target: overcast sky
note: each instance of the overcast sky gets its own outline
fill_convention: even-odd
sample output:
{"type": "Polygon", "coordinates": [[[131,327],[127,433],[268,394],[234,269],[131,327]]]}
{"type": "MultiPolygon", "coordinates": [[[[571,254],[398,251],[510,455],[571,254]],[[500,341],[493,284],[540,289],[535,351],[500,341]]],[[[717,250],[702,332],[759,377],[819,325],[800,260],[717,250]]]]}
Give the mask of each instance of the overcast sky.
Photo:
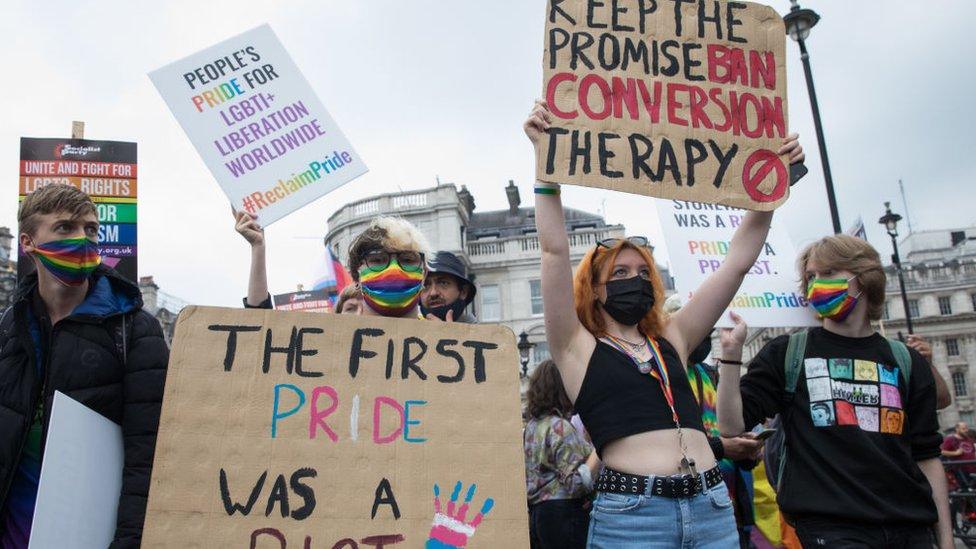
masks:
{"type": "MultiPolygon", "coordinates": [[[[269,275],[272,292],[289,291],[314,279],[327,217],[345,203],[378,193],[425,188],[440,180],[469,186],[480,210],[505,208],[504,185],[513,178],[522,189],[523,205],[531,202],[534,167],[531,148],[521,130],[522,121],[540,91],[545,1],[537,0],[447,1],[337,0],[260,2],[190,1],[89,3],[71,1],[3,2],[0,32],[5,38],[4,86],[0,86],[0,166],[7,166],[6,200],[0,202],[0,225],[15,226],[19,137],[67,137],[72,120],[85,120],[87,138],[134,141],[139,143],[139,273],[154,275],[162,289],[189,302],[233,306],[246,291],[248,247],[234,231],[227,200],[147,77],[147,72],[265,22],[270,23],[370,169],[369,173],[269,228],[269,275]]],[[[823,16],[808,41],[843,225],[863,215],[872,243],[888,254],[887,237],[876,223],[886,199],[904,214],[898,191],[898,179],[903,178],[915,230],[967,226],[975,223],[973,188],[976,160],[969,130],[975,121],[972,21],[976,20],[976,3],[971,0],[804,2],[823,16]]],[[[798,246],[831,231],[809,101],[796,44],[787,43],[790,125],[801,134],[811,172],[779,213],[798,246]]],[[[571,188],[562,193],[566,205],[595,211],[604,199],[607,220],[661,242],[652,199],[605,191],[571,188]]],[[[789,10],[787,0],[770,2],[781,14],[789,10]]]]}

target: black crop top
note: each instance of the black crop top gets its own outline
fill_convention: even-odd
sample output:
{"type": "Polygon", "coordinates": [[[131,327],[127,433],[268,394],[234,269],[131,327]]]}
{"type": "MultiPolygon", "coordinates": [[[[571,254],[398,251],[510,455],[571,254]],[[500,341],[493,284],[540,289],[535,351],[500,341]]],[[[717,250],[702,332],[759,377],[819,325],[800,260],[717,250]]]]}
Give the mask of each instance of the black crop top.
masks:
{"type": "MultiPolygon", "coordinates": [[[[641,373],[630,357],[602,341],[597,339],[597,344],[590,359],[579,394],[575,402],[575,410],[580,416],[599,454],[608,443],[627,436],[645,432],[675,428],[672,414],[658,380],[650,375],[641,373]]],[[[669,374],[676,409],[683,428],[699,430],[705,433],[701,415],[701,411],[688,380],[687,373],[675,349],[667,340],[659,337],[658,342],[669,374]]]]}

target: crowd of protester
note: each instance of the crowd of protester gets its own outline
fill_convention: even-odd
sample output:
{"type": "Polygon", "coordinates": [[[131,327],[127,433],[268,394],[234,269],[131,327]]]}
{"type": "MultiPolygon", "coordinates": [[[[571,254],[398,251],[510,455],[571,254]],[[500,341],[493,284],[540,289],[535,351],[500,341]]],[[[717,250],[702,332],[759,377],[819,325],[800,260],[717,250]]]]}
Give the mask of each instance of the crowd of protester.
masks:
{"type": "MultiPolygon", "coordinates": [[[[931,348],[917,337],[905,343],[880,336],[870,325],[881,317],[886,277],[878,254],[867,242],[848,236],[826,236],[803,249],[796,262],[799,287],[822,322],[819,327],[772,339],[744,366],[745,322],[732,314],[733,328],[713,331],[766,241],[773,212],[748,212],[733,237],[725,261],[684,304],[665,304],[664,286],[646,237],[600,240],[572,269],[559,184],[537,182],[535,219],[541,250],[541,277],[546,335],[553,359],[537,365],[527,384],[524,438],[526,499],[533,548],[756,547],[951,547],[946,479],[940,459],[976,459],[972,436],[963,422],[943,441],[935,412],[950,401],[945,383],[931,365],[931,348]]],[[[138,288],[100,263],[95,244],[98,226],[95,206],[87,195],[69,186],[51,185],[31,194],[19,208],[20,244],[37,270],[21,284],[14,305],[0,317],[0,451],[2,547],[24,547],[29,536],[46,424],[55,390],[63,392],[123,425],[126,454],[115,547],[139,546],[168,355],[158,323],[143,310],[138,288]],[[84,354],[91,359],[81,374],[72,358],[84,354]]],[[[336,296],[334,313],[462,323],[478,323],[471,309],[477,290],[462,260],[450,252],[432,250],[421,232],[403,218],[378,217],[350,243],[347,266],[353,282],[336,296]]],[[[251,248],[251,262],[244,307],[270,309],[264,233],[257,217],[235,211],[235,227],[251,248]]],[[[551,120],[546,103],[537,102],[523,128],[537,151],[551,120]]],[[[799,164],[805,157],[794,134],[777,151],[799,164]]]]}

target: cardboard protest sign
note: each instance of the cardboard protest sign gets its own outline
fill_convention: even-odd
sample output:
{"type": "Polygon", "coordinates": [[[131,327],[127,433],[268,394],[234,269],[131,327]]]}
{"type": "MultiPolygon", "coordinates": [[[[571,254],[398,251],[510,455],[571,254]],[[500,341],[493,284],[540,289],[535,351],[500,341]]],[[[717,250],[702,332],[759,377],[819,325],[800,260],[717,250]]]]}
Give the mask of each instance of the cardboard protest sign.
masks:
{"type": "MultiPolygon", "coordinates": [[[[670,257],[670,268],[677,292],[686,301],[706,278],[720,267],[729,251],[729,246],[734,232],[746,214],[745,210],[719,205],[705,204],[674,200],[656,200],[659,217],[670,257]]],[[[742,316],[750,327],[794,327],[819,325],[804,295],[799,292],[798,277],[795,268],[796,252],[784,226],[774,218],[769,235],[757,261],[745,278],[729,309],[742,316]]],[[[728,314],[723,314],[718,326],[732,326],[728,314]]]]}
{"type": "Polygon", "coordinates": [[[326,290],[313,290],[309,291],[302,291],[273,295],[274,308],[280,311],[328,312],[333,310],[329,294],[326,290]]]}
{"type": "Polygon", "coordinates": [[[552,126],[543,140],[535,174],[538,180],[612,189],[637,194],[723,204],[758,210],[771,210],[787,199],[789,188],[788,158],[775,155],[788,133],[784,22],[771,7],[749,2],[690,0],[663,2],[639,0],[551,0],[547,3],[543,94],[553,116],[552,126]]]}
{"type": "Polygon", "coordinates": [[[151,79],[235,208],[259,216],[262,224],[266,226],[366,172],[366,167],[269,26],[263,25],[152,72],[151,79]]]}
{"type": "Polygon", "coordinates": [[[124,451],[121,427],[117,424],[57,390],[54,397],[45,446],[30,536],[29,548],[84,549],[109,546],[115,537],[117,512],[122,483],[124,451]]]}
{"type": "MultiPolygon", "coordinates": [[[[21,138],[19,200],[23,200],[30,193],[49,184],[62,184],[74,186],[89,194],[95,203],[100,224],[98,239],[103,263],[113,268],[129,280],[138,281],[137,237],[137,144],[130,142],[100,141],[81,139],[36,138],[21,138]]],[[[18,275],[22,277],[34,270],[34,264],[21,250],[18,259],[18,275]]]]}
{"type": "Polygon", "coordinates": [[[528,537],[517,357],[514,334],[505,327],[344,315],[186,307],[178,320],[171,354],[143,538],[145,547],[422,547],[431,538],[444,544],[435,547],[528,547],[528,537]]]}

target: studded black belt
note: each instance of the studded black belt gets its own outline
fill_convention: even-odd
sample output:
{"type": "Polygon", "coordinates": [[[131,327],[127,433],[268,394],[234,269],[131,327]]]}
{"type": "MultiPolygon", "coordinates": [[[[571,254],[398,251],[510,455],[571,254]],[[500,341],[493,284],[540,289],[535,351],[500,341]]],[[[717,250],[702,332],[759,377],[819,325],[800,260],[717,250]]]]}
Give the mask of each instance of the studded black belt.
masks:
{"type": "Polygon", "coordinates": [[[659,476],[649,477],[624,473],[605,467],[600,474],[595,485],[597,491],[613,493],[637,495],[648,493],[652,495],[673,498],[681,498],[692,497],[716,486],[721,483],[723,479],[719,467],[715,467],[703,473],[705,485],[703,490],[702,483],[702,477],[689,474],[669,476],[659,476]],[[650,491],[646,490],[650,484],[650,491]]]}

